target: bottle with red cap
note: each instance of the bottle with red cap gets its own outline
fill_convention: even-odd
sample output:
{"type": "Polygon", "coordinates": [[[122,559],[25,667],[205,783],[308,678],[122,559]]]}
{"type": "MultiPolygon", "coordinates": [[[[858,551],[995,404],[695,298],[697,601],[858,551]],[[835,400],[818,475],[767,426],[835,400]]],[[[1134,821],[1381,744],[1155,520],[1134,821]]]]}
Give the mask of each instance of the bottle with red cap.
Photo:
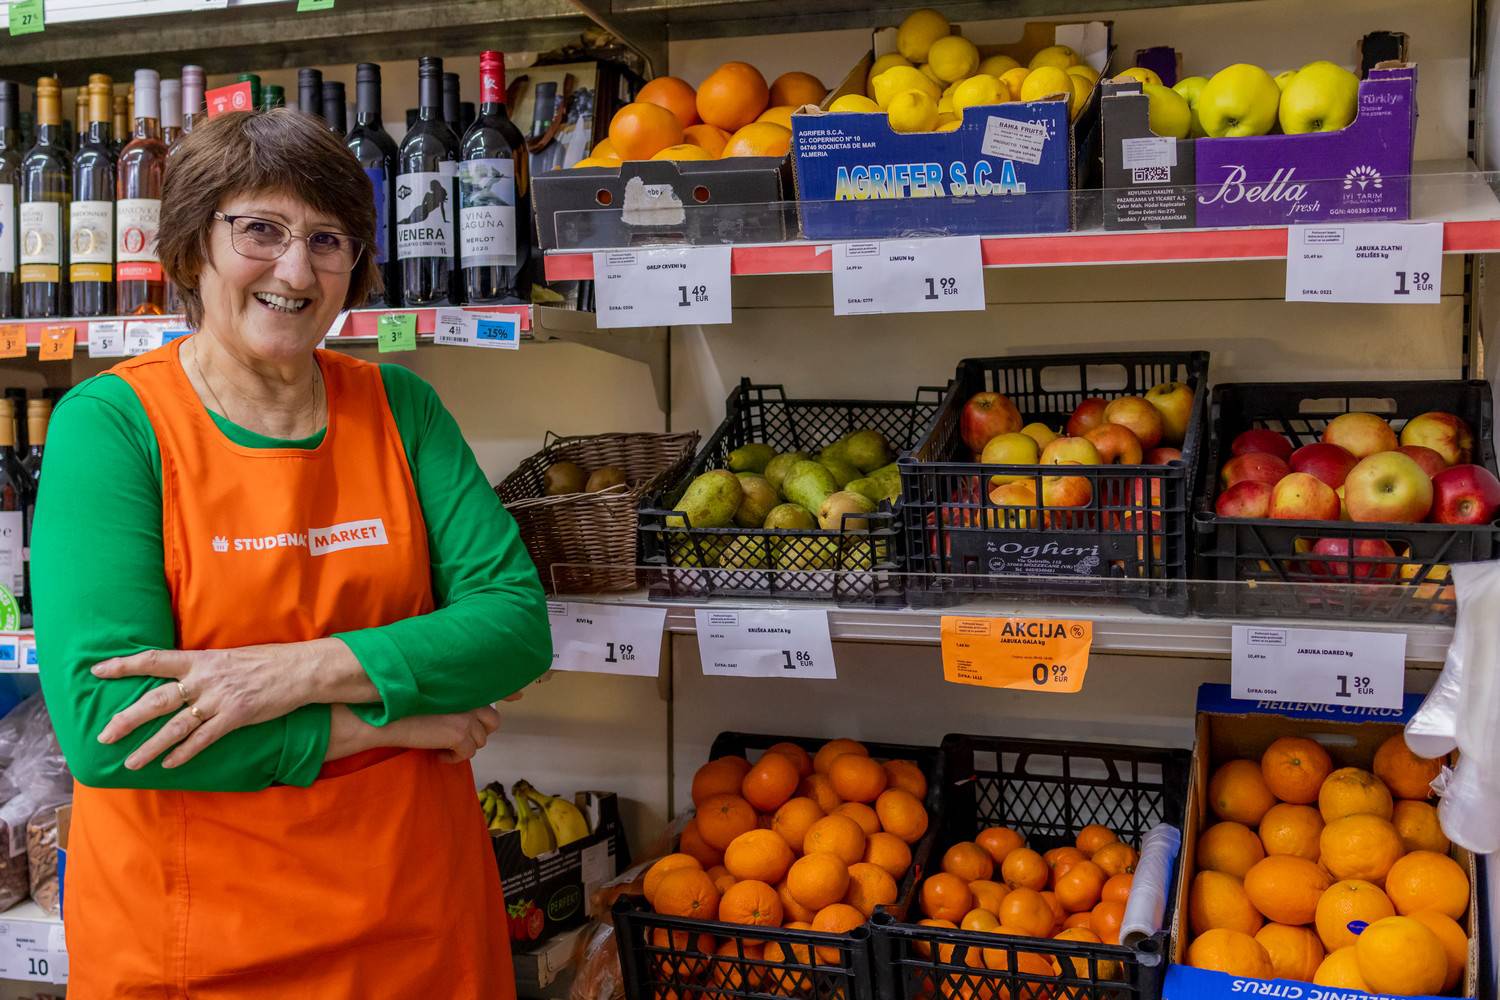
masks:
{"type": "Polygon", "coordinates": [[[529,301],[529,268],[528,154],[523,134],[509,118],[506,106],[504,54],[486,50],[480,57],[481,104],[477,118],[461,139],[458,177],[460,253],[468,303],[525,303],[529,301]]]}

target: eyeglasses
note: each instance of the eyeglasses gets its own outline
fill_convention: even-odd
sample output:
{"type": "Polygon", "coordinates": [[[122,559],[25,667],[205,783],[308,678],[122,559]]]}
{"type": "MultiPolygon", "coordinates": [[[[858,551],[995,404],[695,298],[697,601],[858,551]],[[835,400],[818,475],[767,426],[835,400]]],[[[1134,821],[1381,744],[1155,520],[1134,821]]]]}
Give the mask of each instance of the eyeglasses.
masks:
{"type": "Polygon", "coordinates": [[[280,222],[244,215],[229,215],[215,211],[212,216],[231,225],[231,245],[240,256],[263,261],[277,260],[284,254],[295,236],[306,242],[310,262],[313,269],[329,273],[349,273],[354,269],[364,249],[363,241],[349,235],[333,231],[316,231],[300,237],[280,222]]]}

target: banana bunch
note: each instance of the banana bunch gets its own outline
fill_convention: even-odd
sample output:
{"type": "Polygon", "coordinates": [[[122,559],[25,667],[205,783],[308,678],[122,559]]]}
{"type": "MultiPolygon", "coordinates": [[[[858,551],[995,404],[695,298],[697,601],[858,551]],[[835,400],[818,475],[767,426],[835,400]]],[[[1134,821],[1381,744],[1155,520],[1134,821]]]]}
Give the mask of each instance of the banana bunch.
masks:
{"type": "Polygon", "coordinates": [[[590,833],[587,818],[574,802],[540,793],[527,781],[523,779],[514,783],[512,790],[518,809],[518,827],[521,831],[523,852],[530,858],[587,837],[590,833]],[[532,848],[538,848],[534,854],[532,848]]]}
{"type": "Polygon", "coordinates": [[[479,801],[489,829],[498,832],[506,832],[516,829],[518,821],[516,812],[506,795],[503,786],[497,782],[493,782],[479,791],[479,801]]]}

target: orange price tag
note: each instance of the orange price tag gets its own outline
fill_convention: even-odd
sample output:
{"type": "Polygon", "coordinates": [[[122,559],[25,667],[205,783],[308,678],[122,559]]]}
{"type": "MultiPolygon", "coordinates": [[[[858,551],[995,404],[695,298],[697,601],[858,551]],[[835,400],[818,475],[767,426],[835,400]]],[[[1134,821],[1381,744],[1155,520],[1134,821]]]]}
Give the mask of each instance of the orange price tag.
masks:
{"type": "Polygon", "coordinates": [[[21,325],[0,325],[0,358],[7,358],[24,357],[27,352],[25,327],[21,325]]]}
{"type": "Polygon", "coordinates": [[[44,329],[41,341],[39,358],[43,361],[59,361],[73,359],[76,342],[76,329],[70,326],[49,326],[44,329]]]}
{"type": "Polygon", "coordinates": [[[997,617],[942,616],[941,623],[941,646],[945,680],[953,683],[1056,693],[1076,693],[1082,688],[1087,670],[1092,639],[1091,621],[997,617]]]}

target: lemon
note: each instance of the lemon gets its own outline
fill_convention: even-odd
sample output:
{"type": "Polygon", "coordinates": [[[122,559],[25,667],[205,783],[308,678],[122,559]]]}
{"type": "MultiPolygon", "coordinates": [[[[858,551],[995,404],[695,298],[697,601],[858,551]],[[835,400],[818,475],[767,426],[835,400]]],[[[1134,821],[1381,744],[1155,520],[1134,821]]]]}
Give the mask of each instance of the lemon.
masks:
{"type": "Polygon", "coordinates": [[[667,147],[654,154],[650,159],[655,160],[681,161],[692,160],[710,160],[715,158],[701,147],[689,144],[681,144],[667,147]]]}
{"type": "Polygon", "coordinates": [[[927,61],[929,50],[933,43],[951,33],[950,23],[942,14],[929,8],[922,8],[911,13],[902,22],[897,31],[897,48],[900,54],[914,64],[927,61]]]}
{"type": "Polygon", "coordinates": [[[1060,94],[1064,95],[1071,103],[1074,92],[1072,82],[1073,78],[1061,69],[1053,67],[1043,67],[1030,72],[1022,86],[1019,96],[1022,101],[1029,102],[1060,94]]]}
{"type": "Polygon", "coordinates": [[[1118,81],[1122,78],[1138,81],[1143,84],[1147,83],[1162,85],[1162,81],[1158,74],[1148,68],[1136,66],[1122,71],[1113,78],[1118,81]]]}
{"type": "Polygon", "coordinates": [[[951,116],[955,114],[954,99],[951,94],[945,94],[939,100],[937,105],[940,116],[951,116]]]}
{"type": "Polygon", "coordinates": [[[1018,98],[1029,72],[1025,67],[1016,67],[1000,75],[1000,79],[1006,86],[1013,98],[1018,98]]]}
{"type": "Polygon", "coordinates": [[[948,122],[941,122],[934,131],[941,132],[950,132],[959,129],[962,124],[961,120],[956,119],[948,122]]]}
{"type": "Polygon", "coordinates": [[[875,59],[867,76],[866,85],[867,95],[873,98],[874,94],[872,79],[886,70],[895,66],[911,66],[911,63],[898,53],[888,53],[875,59]]]}
{"type": "Polygon", "coordinates": [[[960,110],[973,106],[1000,104],[1006,102],[1009,96],[1004,84],[994,77],[985,75],[977,75],[961,83],[953,95],[952,104],[955,110],[960,110]]]}
{"type": "Polygon", "coordinates": [[[983,59],[978,68],[978,72],[988,75],[999,77],[1005,72],[1019,67],[1019,62],[1010,56],[1002,55],[994,55],[983,59]]]}
{"type": "Polygon", "coordinates": [[[888,119],[891,129],[896,132],[907,133],[932,131],[938,123],[938,111],[936,102],[928,93],[913,90],[897,94],[889,103],[887,110],[888,119]]]}
{"type": "Polygon", "coordinates": [[[829,106],[829,112],[879,112],[882,108],[874,101],[861,95],[849,94],[838,98],[829,106]]]}
{"type": "Polygon", "coordinates": [[[622,165],[619,159],[610,159],[608,160],[590,156],[582,159],[573,164],[571,169],[600,167],[604,168],[617,169],[622,165]]]}
{"type": "Polygon", "coordinates": [[[1099,78],[1099,73],[1085,63],[1080,63],[1075,65],[1067,67],[1065,71],[1071,75],[1079,76],[1084,78],[1092,84],[1097,82],[1099,78]]]}
{"type": "Polygon", "coordinates": [[[1076,52],[1067,45],[1053,45],[1042,49],[1033,56],[1029,64],[1029,69],[1034,70],[1044,67],[1052,67],[1061,70],[1080,61],[1076,52]]]}
{"type": "Polygon", "coordinates": [[[873,78],[874,100],[884,109],[888,107],[895,96],[907,91],[919,91],[929,96],[935,101],[941,93],[941,88],[915,68],[907,66],[895,66],[873,78]]]}
{"type": "Polygon", "coordinates": [[[939,77],[932,67],[930,63],[923,63],[918,68],[922,73],[939,86],[943,86],[946,81],[939,77]]]}
{"type": "Polygon", "coordinates": [[[934,42],[929,50],[928,63],[939,79],[945,83],[959,81],[971,75],[977,70],[980,60],[978,51],[972,42],[958,35],[949,35],[934,42]]]}
{"type": "Polygon", "coordinates": [[[612,160],[617,162],[621,159],[618,154],[614,149],[610,140],[607,136],[594,146],[589,158],[605,160],[612,160]]]}
{"type": "Polygon", "coordinates": [[[1075,120],[1082,111],[1093,88],[1091,83],[1084,78],[1073,74],[1068,74],[1069,79],[1073,86],[1073,98],[1070,108],[1071,119],[1075,120]]]}

